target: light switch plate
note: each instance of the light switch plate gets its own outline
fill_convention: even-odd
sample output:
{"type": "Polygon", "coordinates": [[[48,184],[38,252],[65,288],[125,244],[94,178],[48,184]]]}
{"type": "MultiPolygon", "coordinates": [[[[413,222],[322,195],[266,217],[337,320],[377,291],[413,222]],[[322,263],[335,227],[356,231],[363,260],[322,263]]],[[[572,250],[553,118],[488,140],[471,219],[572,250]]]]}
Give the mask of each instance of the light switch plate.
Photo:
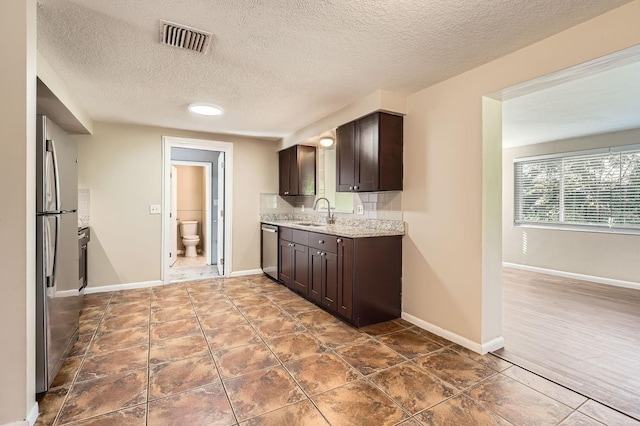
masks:
{"type": "Polygon", "coordinates": [[[357,205],[357,209],[356,212],[358,215],[362,215],[364,214],[364,210],[363,205],[357,205]]]}
{"type": "Polygon", "coordinates": [[[161,205],[159,204],[150,204],[149,207],[149,213],[152,214],[160,214],[161,212],[161,205]]]}

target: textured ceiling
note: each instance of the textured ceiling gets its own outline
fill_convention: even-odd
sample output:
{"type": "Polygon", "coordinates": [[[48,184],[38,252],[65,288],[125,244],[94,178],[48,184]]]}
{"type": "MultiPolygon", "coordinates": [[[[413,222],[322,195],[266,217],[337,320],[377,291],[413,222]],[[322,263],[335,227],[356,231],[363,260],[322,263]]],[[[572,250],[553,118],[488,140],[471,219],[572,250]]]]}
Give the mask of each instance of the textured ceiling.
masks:
{"type": "Polygon", "coordinates": [[[635,128],[640,128],[640,62],[638,62],[570,81],[559,85],[503,102],[503,147],[512,147],[635,128]]]}
{"type": "Polygon", "coordinates": [[[630,0],[422,0],[386,0],[219,0],[40,0],[38,14],[38,49],[94,120],[126,122],[212,132],[241,134],[275,138],[284,136],[378,89],[408,94],[535,42],[625,3],[630,0]],[[213,33],[214,38],[207,54],[203,55],[159,44],[159,19],[176,22],[213,33]],[[186,104],[195,101],[210,102],[225,107],[225,115],[213,118],[195,117],[186,111],[186,104]]]}

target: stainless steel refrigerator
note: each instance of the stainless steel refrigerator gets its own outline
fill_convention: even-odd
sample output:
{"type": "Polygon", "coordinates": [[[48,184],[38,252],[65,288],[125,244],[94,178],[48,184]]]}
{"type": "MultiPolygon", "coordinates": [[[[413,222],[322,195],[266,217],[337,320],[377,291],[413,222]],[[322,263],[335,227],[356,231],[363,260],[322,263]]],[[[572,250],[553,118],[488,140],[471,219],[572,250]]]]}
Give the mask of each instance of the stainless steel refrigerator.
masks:
{"type": "Polygon", "coordinates": [[[36,387],[38,393],[48,390],[62,363],[78,337],[81,300],[79,277],[78,227],[77,218],[77,143],[45,116],[38,116],[37,124],[36,185],[36,233],[37,237],[36,248],[37,277],[36,304],[36,387]]]}

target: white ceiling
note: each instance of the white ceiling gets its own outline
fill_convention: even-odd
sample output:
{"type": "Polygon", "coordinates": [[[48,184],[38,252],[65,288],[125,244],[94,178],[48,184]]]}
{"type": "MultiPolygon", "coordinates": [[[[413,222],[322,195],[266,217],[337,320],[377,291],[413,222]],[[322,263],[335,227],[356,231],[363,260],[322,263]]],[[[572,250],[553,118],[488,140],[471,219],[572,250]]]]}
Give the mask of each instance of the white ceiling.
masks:
{"type": "Polygon", "coordinates": [[[211,132],[240,134],[274,138],[282,137],[378,89],[408,94],[535,42],[630,1],[626,0],[485,0],[386,0],[182,0],[39,0],[38,21],[38,49],[94,120],[125,122],[211,132]],[[207,54],[203,55],[159,44],[159,19],[176,22],[213,33],[214,38],[207,54]],[[186,111],[186,104],[195,101],[210,102],[225,107],[225,115],[213,118],[197,118],[186,111]]]}
{"type": "Polygon", "coordinates": [[[640,61],[577,79],[503,102],[503,147],[513,147],[602,133],[617,131],[635,128],[640,128],[640,61]]]}

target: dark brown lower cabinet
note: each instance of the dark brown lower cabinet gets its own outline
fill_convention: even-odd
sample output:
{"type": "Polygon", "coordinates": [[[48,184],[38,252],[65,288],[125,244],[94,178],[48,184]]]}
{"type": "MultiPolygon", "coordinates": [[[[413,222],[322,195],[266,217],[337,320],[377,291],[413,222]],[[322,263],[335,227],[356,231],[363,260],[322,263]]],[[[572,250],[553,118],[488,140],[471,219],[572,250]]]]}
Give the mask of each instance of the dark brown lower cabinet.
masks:
{"type": "Polygon", "coordinates": [[[309,248],[310,287],[311,291],[310,296],[311,300],[321,305],[326,309],[333,312],[337,311],[337,295],[338,291],[337,282],[337,270],[338,266],[336,254],[317,250],[309,248]]]}
{"type": "MultiPolygon", "coordinates": [[[[329,312],[336,314],[356,326],[361,327],[397,318],[401,315],[401,236],[358,238],[345,238],[296,230],[292,238],[296,242],[280,239],[279,277],[284,284],[302,294],[329,312]],[[299,242],[304,240],[308,245],[299,242]]],[[[293,231],[288,228],[281,228],[281,235],[290,235],[293,231]]]]}

